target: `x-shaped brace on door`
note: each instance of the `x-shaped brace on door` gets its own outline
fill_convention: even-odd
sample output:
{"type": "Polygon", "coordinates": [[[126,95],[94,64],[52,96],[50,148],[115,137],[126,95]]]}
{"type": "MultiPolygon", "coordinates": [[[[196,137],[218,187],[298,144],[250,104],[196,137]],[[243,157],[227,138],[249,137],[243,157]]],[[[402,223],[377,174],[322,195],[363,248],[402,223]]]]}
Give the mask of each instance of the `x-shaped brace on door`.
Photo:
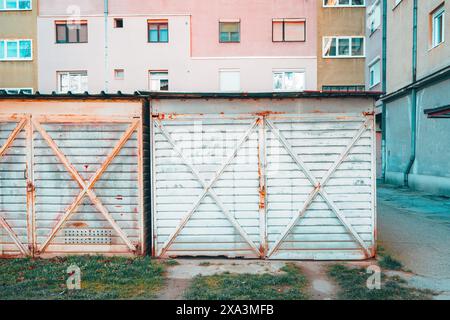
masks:
{"type": "Polygon", "coordinates": [[[361,246],[366,256],[370,256],[369,249],[363,240],[348,221],[323,188],[334,173],[345,159],[355,144],[369,127],[369,119],[367,119],[361,126],[352,140],[332,166],[321,180],[320,182],[315,178],[299,156],[293,149],[291,145],[270,120],[266,120],[266,122],[271,129],[271,131],[275,134],[285,147],[286,149],[314,187],[299,212],[293,217],[288,225],[267,255],[269,258],[279,248],[292,229],[305,215],[309,207],[319,193],[347,230],[361,246]]]}
{"type": "Polygon", "coordinates": [[[192,209],[187,212],[180,222],[173,233],[169,237],[160,250],[158,256],[163,256],[168,250],[184,227],[200,205],[205,196],[208,194],[214,199],[228,220],[250,246],[252,250],[256,252],[259,257],[260,253],[258,248],[248,235],[225,206],[212,188],[227,167],[233,160],[244,143],[248,140],[250,135],[256,126],[259,119],[255,119],[250,127],[239,141],[233,152],[221,166],[212,179],[208,183],[204,181],[192,163],[184,156],[182,151],[171,137],[159,120],[155,120],[155,122],[158,126],[161,132],[173,147],[176,152],[198,180],[204,189],[197,199],[192,209]]]}
{"type": "MultiPolygon", "coordinates": [[[[0,214],[0,227],[3,227],[19,249],[24,255],[29,255],[30,253],[27,247],[19,240],[17,236],[4,218],[0,214]]],[[[2,157],[6,152],[23,129],[27,122],[27,118],[21,120],[12,132],[8,137],[4,145],[0,149],[0,157],[2,157]]]]}
{"type": "Polygon", "coordinates": [[[69,172],[74,180],[79,184],[81,191],[73,202],[52,230],[49,236],[39,249],[39,253],[43,253],[46,249],[57,233],[65,224],[76,211],[82,200],[87,195],[98,210],[110,224],[132,252],[136,251],[136,247],[132,244],[125,234],[92,190],[95,184],[121,150],[125,144],[133,134],[139,124],[139,120],[134,120],[130,126],[118,142],[96,173],[87,181],[84,180],[73,166],[68,160],[38,121],[32,119],[33,125],[41,135],[53,151],[57,157],[69,172]]]}
{"type": "Polygon", "coordinates": [[[23,254],[27,256],[31,253],[29,251],[18,238],[17,236],[12,229],[8,224],[4,218],[0,215],[0,227],[3,227],[19,249],[22,253],[23,254]]]}

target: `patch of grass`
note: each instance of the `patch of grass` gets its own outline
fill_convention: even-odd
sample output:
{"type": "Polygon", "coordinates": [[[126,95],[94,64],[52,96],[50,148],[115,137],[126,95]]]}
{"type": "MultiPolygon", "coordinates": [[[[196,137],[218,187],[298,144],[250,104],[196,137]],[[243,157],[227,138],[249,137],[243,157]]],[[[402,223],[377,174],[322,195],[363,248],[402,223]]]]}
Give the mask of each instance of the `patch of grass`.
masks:
{"type": "Polygon", "coordinates": [[[156,293],[163,285],[165,267],[160,263],[151,261],[148,257],[134,258],[136,259],[83,256],[79,257],[56,258],[47,260],[39,259],[26,259],[0,260],[0,300],[15,299],[23,300],[32,299],[44,300],[85,299],[149,299],[154,297],[156,293]],[[67,268],[72,265],[77,265],[81,270],[81,290],[68,291],[66,283],[68,277],[67,268]]]}
{"type": "Polygon", "coordinates": [[[328,271],[328,275],[336,281],[340,288],[338,298],[344,300],[427,300],[432,298],[433,292],[426,290],[422,290],[410,287],[407,285],[406,281],[398,277],[388,277],[382,274],[381,277],[381,289],[379,290],[375,289],[371,290],[367,288],[367,281],[370,275],[366,271],[364,268],[351,268],[341,265],[331,265],[328,271]]]}
{"type": "Polygon", "coordinates": [[[200,266],[206,267],[211,265],[211,263],[207,261],[199,263],[199,267],[200,266]]]}
{"type": "Polygon", "coordinates": [[[308,298],[305,292],[307,284],[306,278],[302,275],[300,269],[293,264],[289,264],[282,268],[283,273],[274,275],[270,274],[232,274],[228,272],[211,276],[199,276],[195,277],[185,296],[188,300],[303,300],[308,298]]]}
{"type": "Polygon", "coordinates": [[[402,263],[397,260],[393,258],[389,255],[383,255],[379,261],[379,266],[382,268],[390,270],[401,270],[404,268],[403,267],[402,263]]]}
{"type": "Polygon", "coordinates": [[[386,251],[383,246],[378,246],[379,264],[380,267],[385,269],[398,271],[403,269],[403,264],[399,261],[394,258],[386,252],[386,251]]]}
{"type": "Polygon", "coordinates": [[[164,260],[164,264],[168,266],[174,266],[179,265],[179,262],[177,260],[171,259],[167,259],[169,260],[164,260]]]}

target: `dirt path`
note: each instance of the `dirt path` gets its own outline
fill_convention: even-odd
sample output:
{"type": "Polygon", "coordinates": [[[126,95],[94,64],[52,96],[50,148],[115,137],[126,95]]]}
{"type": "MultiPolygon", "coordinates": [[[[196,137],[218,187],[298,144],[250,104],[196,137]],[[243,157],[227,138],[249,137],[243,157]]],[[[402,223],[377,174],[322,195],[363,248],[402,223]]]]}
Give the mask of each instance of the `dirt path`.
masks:
{"type": "Polygon", "coordinates": [[[174,279],[170,278],[165,281],[165,286],[162,290],[158,295],[155,300],[183,300],[184,298],[184,294],[191,282],[191,280],[189,279],[174,279]]]}
{"type": "MultiPolygon", "coordinates": [[[[197,275],[204,275],[204,276],[223,273],[222,272],[264,274],[264,273],[277,274],[281,273],[280,269],[287,263],[283,261],[238,260],[230,260],[212,259],[208,260],[196,259],[178,259],[178,265],[168,267],[167,272],[167,279],[164,287],[157,297],[156,300],[183,300],[185,292],[188,288],[193,278],[197,275]]],[[[324,262],[303,262],[296,262],[309,282],[308,293],[311,299],[316,300],[331,300],[336,299],[338,289],[336,285],[327,275],[327,269],[328,263],[324,262]]]]}
{"type": "Polygon", "coordinates": [[[337,292],[338,288],[336,284],[328,277],[327,272],[327,264],[319,262],[299,262],[298,264],[301,268],[302,272],[307,278],[309,283],[308,290],[311,300],[335,300],[337,297],[337,292]]]}

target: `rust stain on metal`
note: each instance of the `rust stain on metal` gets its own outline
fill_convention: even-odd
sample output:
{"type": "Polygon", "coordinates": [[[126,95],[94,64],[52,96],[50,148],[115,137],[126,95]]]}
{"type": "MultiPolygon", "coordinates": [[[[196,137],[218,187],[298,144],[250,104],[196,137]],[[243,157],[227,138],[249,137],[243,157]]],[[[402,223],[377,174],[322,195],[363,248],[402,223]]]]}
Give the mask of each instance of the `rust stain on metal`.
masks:
{"type": "Polygon", "coordinates": [[[117,200],[123,200],[123,196],[119,195],[118,195],[114,198],[117,200]]]}
{"type": "Polygon", "coordinates": [[[336,119],[339,120],[347,120],[351,119],[351,117],[345,116],[337,116],[336,119]]]}
{"type": "Polygon", "coordinates": [[[259,194],[259,207],[260,209],[264,209],[265,208],[265,204],[266,192],[265,187],[264,187],[260,189],[259,194]]]}
{"type": "Polygon", "coordinates": [[[160,120],[166,120],[166,119],[170,120],[174,120],[178,118],[179,117],[183,116],[183,114],[172,113],[168,114],[162,113],[157,113],[159,114],[154,114],[153,113],[152,118],[160,120]]]}
{"type": "Polygon", "coordinates": [[[165,114],[161,113],[157,113],[159,114],[152,114],[152,118],[160,120],[164,120],[165,118],[165,114]]]}
{"type": "MultiPolygon", "coordinates": [[[[253,115],[261,117],[266,117],[272,115],[278,115],[285,114],[285,112],[266,111],[261,112],[255,113],[253,115]]],[[[260,121],[260,120],[261,119],[257,120],[260,121]]]]}
{"type": "Polygon", "coordinates": [[[81,222],[74,222],[76,223],[71,223],[68,225],[74,228],[84,228],[88,227],[88,224],[81,222]]]}
{"type": "Polygon", "coordinates": [[[374,116],[375,114],[376,113],[372,111],[370,112],[363,112],[363,115],[366,116],[374,116]]]}
{"type": "Polygon", "coordinates": [[[263,260],[266,254],[266,250],[264,246],[262,245],[260,245],[259,250],[260,255],[263,260]]]}

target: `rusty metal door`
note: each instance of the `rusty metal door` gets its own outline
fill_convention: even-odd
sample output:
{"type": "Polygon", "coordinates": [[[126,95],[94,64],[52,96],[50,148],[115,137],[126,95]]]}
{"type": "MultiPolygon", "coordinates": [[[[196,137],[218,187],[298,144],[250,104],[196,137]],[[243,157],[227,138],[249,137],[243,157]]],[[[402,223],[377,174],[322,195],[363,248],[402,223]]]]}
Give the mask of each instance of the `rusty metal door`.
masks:
{"type": "Polygon", "coordinates": [[[159,257],[178,256],[217,256],[277,259],[362,259],[373,256],[375,241],[375,185],[374,120],[372,115],[358,114],[269,115],[175,115],[167,117],[153,114],[153,216],[154,254],[159,257]]]}
{"type": "MultiPolygon", "coordinates": [[[[48,256],[66,254],[92,253],[137,254],[142,253],[143,248],[142,189],[143,182],[142,167],[142,126],[140,118],[97,117],[77,116],[25,115],[19,122],[8,138],[4,140],[0,155],[2,172],[0,196],[3,201],[0,205],[0,224],[23,255],[48,256]]],[[[3,255],[10,255],[15,253],[3,235],[0,242],[4,247],[3,255]]],[[[15,125],[8,122],[1,125],[1,138],[6,138],[6,132],[15,125]]]]}

